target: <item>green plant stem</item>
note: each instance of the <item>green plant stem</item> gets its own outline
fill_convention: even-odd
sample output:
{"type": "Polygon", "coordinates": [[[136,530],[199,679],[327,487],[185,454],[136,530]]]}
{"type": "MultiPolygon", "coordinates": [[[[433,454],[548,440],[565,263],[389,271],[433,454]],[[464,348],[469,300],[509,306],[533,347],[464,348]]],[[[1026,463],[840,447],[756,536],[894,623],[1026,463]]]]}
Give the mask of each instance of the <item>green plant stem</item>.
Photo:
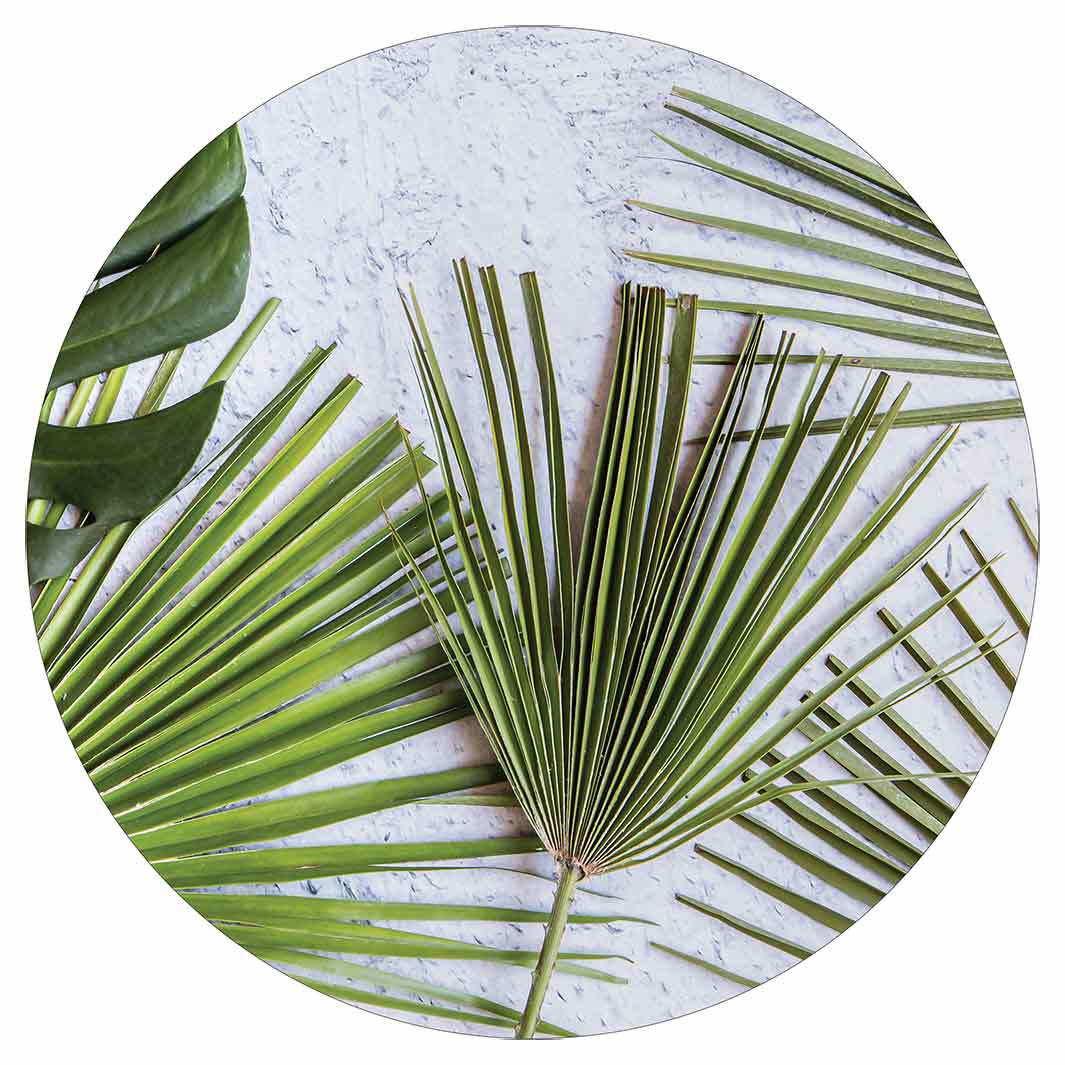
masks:
{"type": "Polygon", "coordinates": [[[252,321],[241,334],[231,349],[214,371],[204,386],[207,387],[220,381],[226,381],[238,365],[280,305],[282,300],[273,296],[264,305],[252,321]]]}
{"type": "Polygon", "coordinates": [[[558,883],[552,908],[539,958],[534,972],[530,991],[516,1035],[517,1039],[532,1039],[535,1034],[543,1001],[555,967],[576,888],[582,874],[578,866],[568,862],[561,863],[558,883]]]}
{"type": "Polygon", "coordinates": [[[160,408],[186,349],[182,346],[164,353],[154,371],[144,394],[135,412],[135,417],[140,417],[153,412],[160,408]]]}

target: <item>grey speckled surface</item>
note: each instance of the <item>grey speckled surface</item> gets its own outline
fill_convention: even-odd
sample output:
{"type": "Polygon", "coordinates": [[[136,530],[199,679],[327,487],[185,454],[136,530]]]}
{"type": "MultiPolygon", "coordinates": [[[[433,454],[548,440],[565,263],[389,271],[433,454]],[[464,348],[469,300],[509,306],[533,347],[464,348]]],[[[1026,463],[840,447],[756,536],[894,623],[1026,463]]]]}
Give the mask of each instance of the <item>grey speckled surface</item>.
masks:
{"type": "MultiPolygon", "coordinates": [[[[538,270],[558,369],[574,493],[582,494],[609,354],[617,284],[627,278],[660,282],[711,297],[776,299],[782,293],[739,281],[673,273],[623,259],[621,248],[646,247],[802,269],[825,269],[824,259],[635,212],[623,204],[634,196],[845,239],[847,228],[694,168],[667,162],[650,129],[672,130],[726,162],[778,176],[776,165],[663,112],[661,103],[673,83],[690,85],[853,148],[839,132],[789,97],[737,71],[679,49],[610,34],[521,28],[459,34],[402,45],[329,70],[278,96],[241,122],[250,166],[247,190],[253,230],[253,266],[243,321],[271,294],[284,298],[283,307],[228,389],[218,435],[226,436],[268,398],[314,341],[340,341],[339,353],[296,412],[304,416],[344,370],[356,373],[367,386],[321,448],[278,495],[275,507],[382,416],[395,410],[418,438],[429,437],[411,370],[395,286],[414,280],[463,410],[476,417],[478,393],[448,264],[455,254],[498,266],[518,323],[517,272],[538,270]]],[[[680,890],[816,947],[828,938],[824,929],[693,856],[686,846],[659,862],[600,882],[619,902],[583,898],[580,908],[635,913],[659,921],[657,930],[626,924],[570,928],[567,946],[624,953],[633,964],[607,963],[631,981],[620,987],[557,976],[547,997],[546,1018],[592,1034],[657,1021],[726,999],[737,987],[649,948],[653,937],[757,978],[781,972],[789,959],[671,901],[680,890]]],[[[1036,514],[1032,459],[1023,421],[966,426],[937,475],[899,524],[835,590],[820,616],[847,601],[950,506],[985,482],[990,488],[968,526],[986,550],[1006,550],[1001,575],[1027,611],[1031,606],[1035,569],[1005,506],[1008,494],[1036,514]]],[[[483,872],[393,874],[285,886],[291,892],[548,907],[551,886],[529,877],[483,872]]],[[[490,810],[413,806],[300,836],[298,843],[471,837],[522,827],[517,816],[490,810]]],[[[481,761],[488,752],[474,724],[453,725],[311,778],[286,791],[481,761]]],[[[521,1006],[530,979],[527,971],[479,964],[399,961],[382,964],[521,1006]]],[[[712,845],[844,912],[858,913],[852,902],[778,858],[737,827],[711,832],[712,845]]],[[[937,693],[907,702],[904,713],[962,766],[976,766],[982,749],[937,693]]],[[[931,429],[895,433],[839,528],[846,531],[933,436],[931,429]]],[[[1014,395],[1011,383],[916,377],[913,405],[1014,395]]],[[[853,354],[929,354],[923,350],[800,324],[798,352],[841,349],[853,354]]],[[[992,722],[1002,719],[1008,693],[983,663],[958,680],[992,722]]],[[[539,927],[449,926],[425,930],[535,950],[539,927]]],[[[733,351],[746,326],[738,315],[701,315],[698,351],[733,351]]],[[[188,354],[174,395],[202,380],[237,326],[188,354]]],[[[889,606],[903,616],[929,600],[929,588],[917,572],[888,598],[889,606]]],[[[866,616],[832,647],[845,659],[882,634],[875,617],[866,616]]],[[[703,418],[717,396],[721,372],[703,368],[694,382],[691,417],[703,418]]],[[[924,642],[941,653],[961,645],[963,634],[949,615],[925,629],[924,642]]],[[[956,538],[935,555],[939,570],[956,579],[974,566],[956,538]]],[[[913,669],[898,653],[878,662],[867,677],[885,690],[913,669]]],[[[1002,611],[983,582],[964,597],[980,623],[994,624],[1002,611]]],[[[844,412],[863,375],[845,372],[829,399],[832,415],[844,412]]],[[[825,444],[815,440],[785,495],[798,499],[825,444]]],[[[835,276],[904,286],[864,268],[831,262],[835,276]]],[[[827,674],[812,665],[772,713],[784,713],[802,690],[827,674]]],[[[512,866],[550,871],[545,856],[509,860],[512,866]]],[[[771,810],[762,816],[799,839],[802,835],[771,810]]],[[[1016,666],[1023,647],[1015,639],[1003,653],[1016,666]]],[[[784,395],[795,395],[800,371],[789,371],[784,395]]],[[[877,725],[869,732],[895,750],[894,738],[877,725]]],[[[853,800],[883,812],[877,800],[854,793],[853,800]]],[[[799,305],[828,306],[830,301],[810,294],[799,305]]]]}

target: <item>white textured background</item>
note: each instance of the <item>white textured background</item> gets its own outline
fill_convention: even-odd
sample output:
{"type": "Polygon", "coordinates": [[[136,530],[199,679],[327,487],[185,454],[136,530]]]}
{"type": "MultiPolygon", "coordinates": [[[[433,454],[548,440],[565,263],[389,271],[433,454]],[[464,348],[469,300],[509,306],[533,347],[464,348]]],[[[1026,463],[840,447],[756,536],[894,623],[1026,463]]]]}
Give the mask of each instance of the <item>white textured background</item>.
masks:
{"type": "MultiPolygon", "coordinates": [[[[340,340],[341,348],[303,412],[332,384],[340,367],[357,373],[367,386],[320,454],[293,481],[293,490],[383,416],[396,410],[416,434],[425,436],[394,285],[413,280],[470,412],[477,411],[472,365],[450,281],[450,256],[497,264],[510,295],[518,271],[539,271],[558,370],[577,493],[606,368],[616,285],[626,277],[680,286],[682,275],[624,261],[619,249],[637,245],[816,271],[826,261],[632,212],[622,205],[629,195],[845,239],[845,228],[688,166],[665,164],[650,128],[670,129],[724,161],[773,176],[772,164],[661,112],[661,102],[673,83],[687,84],[846,144],[846,138],[792,100],[740,73],[684,51],[613,35],[519,29],[462,34],[402,46],[338,67],[280,96],[244,120],[254,247],[246,318],[271,294],[285,304],[229,389],[219,435],[227,435],[271,394],[315,341],[340,340]]],[[[1009,494],[1035,515],[1031,457],[1023,422],[966,426],[935,481],[907,512],[900,534],[879,546],[837,591],[836,607],[931,526],[937,515],[984,482],[991,488],[968,526],[986,550],[1007,550],[1000,572],[1025,609],[1030,607],[1035,572],[1004,503],[1009,494]]],[[[614,907],[658,920],[653,936],[753,976],[773,975],[787,960],[671,902],[674,891],[684,891],[815,946],[825,938],[819,929],[682,850],[650,867],[602,880],[603,888],[622,898],[614,907]]],[[[624,988],[557,978],[544,1010],[549,1019],[588,1032],[621,1028],[691,1011],[734,994],[733,986],[650,950],[641,926],[573,927],[566,945],[617,950],[633,959],[624,988]]],[[[453,874],[352,878],[345,884],[356,896],[547,906],[550,889],[525,876],[453,874]]],[[[304,836],[298,842],[471,837],[498,830],[507,819],[491,812],[414,807],[304,836]]],[[[300,788],[481,760],[486,751],[473,725],[455,726],[301,783],[300,788]]],[[[496,966],[398,963],[401,969],[521,1004],[529,974],[496,966]]],[[[937,695],[929,692],[904,709],[948,755],[969,768],[981,750],[937,695]]],[[[737,829],[713,832],[714,845],[842,910],[848,901],[792,872],[737,829]]],[[[1012,395],[1009,385],[915,377],[912,405],[1012,395]]],[[[874,497],[928,443],[933,431],[897,432],[865,483],[874,497]]],[[[1006,704],[1004,688],[982,664],[959,680],[990,720],[999,721],[1006,704]]],[[[702,315],[698,351],[733,350],[746,324],[736,315],[702,315]]],[[[694,274],[682,284],[706,297],[747,298],[756,286],[694,274]]],[[[181,383],[190,390],[225,346],[226,336],[188,356],[181,383]]],[[[844,333],[800,325],[799,353],[839,349],[844,333]]],[[[929,599],[924,579],[917,573],[888,602],[900,615],[929,599]]],[[[923,632],[924,643],[945,653],[964,639],[949,616],[923,632]]],[[[702,370],[693,389],[693,419],[703,415],[717,393],[718,371],[702,370]]],[[[867,674],[882,690],[911,672],[907,659],[895,655],[867,674]]],[[[847,334],[848,354],[929,353],[847,334]]],[[[997,603],[982,584],[965,601],[983,624],[999,621],[997,603]]],[[[939,571],[955,579],[972,569],[963,545],[937,555],[939,571]]],[[[881,632],[871,618],[832,647],[843,658],[881,632]]],[[[484,941],[534,948],[540,931],[532,927],[485,935],[484,941]]],[[[833,275],[890,284],[874,272],[832,262],[833,275]]],[[[345,885],[333,879],[312,886],[324,894],[341,894],[345,885]]],[[[791,694],[826,676],[813,666],[791,694]]],[[[833,415],[849,406],[842,387],[832,396],[833,415]]],[[[849,509],[840,528],[851,528],[867,507],[849,509]]],[[[1021,651],[1017,640],[1003,652],[1015,666],[1021,651]]],[[[543,857],[509,862],[547,870],[543,857]]],[[[776,303],[781,290],[761,289],[763,300],[776,303]]],[[[823,443],[809,444],[809,471],[823,443]]],[[[818,296],[801,295],[795,302],[817,307],[818,296]]],[[[588,910],[611,905],[587,898],[588,910]]],[[[795,499],[807,478],[796,477],[795,499]]]]}

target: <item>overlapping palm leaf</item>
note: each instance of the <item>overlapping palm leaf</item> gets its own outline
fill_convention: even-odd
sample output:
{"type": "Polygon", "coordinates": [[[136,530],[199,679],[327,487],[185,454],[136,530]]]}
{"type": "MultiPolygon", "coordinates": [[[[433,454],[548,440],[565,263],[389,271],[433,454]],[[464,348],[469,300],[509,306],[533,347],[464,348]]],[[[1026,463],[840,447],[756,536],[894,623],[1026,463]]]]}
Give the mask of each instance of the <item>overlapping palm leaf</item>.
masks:
{"type": "Polygon", "coordinates": [[[158,410],[167,380],[186,344],[208,337],[235,320],[244,299],[250,263],[249,221],[243,197],[245,168],[239,132],[233,126],[203,148],[168,181],[131,224],[101,268],[97,281],[79,306],[55,362],[31,462],[26,534],[30,582],[59,581],[38,592],[34,617],[40,629],[74,567],[105,537],[110,537],[109,554],[131,524],[156,508],[176,489],[194,464],[218,413],[224,383],[279,301],[271,300],[202,389],[169,410],[158,410]],[[129,364],[165,353],[157,388],[148,393],[132,418],[111,422],[111,415],[129,364]],[[58,425],[48,423],[58,389],[76,384],[71,401],[58,425]],[[108,375],[87,425],[78,425],[86,403],[100,374],[108,375]],[[68,506],[78,512],[75,527],[60,524],[68,506]]]}
{"type": "MultiPolygon", "coordinates": [[[[726,876],[745,882],[757,893],[810,920],[820,938],[843,931],[899,881],[936,837],[968,791],[970,782],[928,736],[897,709],[888,709],[878,717],[896,743],[896,754],[862,729],[854,731],[824,750],[840,769],[853,775],[853,791],[866,792],[874,804],[858,805],[838,792],[811,789],[805,796],[776,796],[772,804],[779,816],[777,828],[760,816],[745,814],[733,819],[754,842],[753,855],[782,857],[792,869],[806,874],[807,890],[801,891],[755,869],[750,858],[728,858],[711,843],[697,843],[694,852],[726,876]],[[942,774],[943,794],[909,774],[900,760],[904,758],[924,772],[942,774]],[[848,913],[842,913],[814,897],[827,890],[849,900],[848,913]],[[877,772],[899,776],[896,784],[870,776],[877,772]],[[803,835],[812,839],[817,851],[799,841],[803,835]]],[[[815,947],[794,942],[761,923],[752,923],[711,898],[676,895],[677,901],[745,940],[761,943],[758,966],[775,974],[811,953],[815,947]]],[[[986,751],[998,731],[948,677],[939,677],[936,682],[965,731],[986,751]]],[[[1029,620],[970,533],[962,526],[959,533],[1002,607],[1021,633],[1027,635],[1029,620]]],[[[741,989],[762,981],[762,976],[744,975],[667,944],[656,944],[666,955],[697,966],[741,989]]],[[[847,691],[867,708],[881,701],[882,695],[858,673],[848,680],[847,691]]],[[[835,726],[843,716],[829,704],[822,703],[814,714],[820,726],[835,726]]],[[[807,767],[801,767],[788,774],[788,781],[805,786],[816,779],[807,767]]],[[[849,672],[848,664],[830,653],[824,663],[836,677],[849,672]]],[[[918,669],[927,669],[932,659],[926,650],[907,647],[918,669]]],[[[902,623],[885,608],[877,613],[889,632],[898,631],[902,623]]],[[[810,719],[799,727],[802,735],[789,737],[793,746],[811,735],[810,719]]],[[[764,757],[770,765],[782,761],[787,755],[775,748],[764,757]]],[[[975,625],[965,608],[959,623],[968,635],[975,625]]],[[[995,669],[1000,681],[1008,688],[1008,678],[995,669]]]]}
{"type": "MultiPolygon", "coordinates": [[[[459,720],[469,712],[442,650],[433,644],[404,652],[403,643],[429,627],[429,618],[403,573],[389,530],[379,527],[382,510],[400,501],[433,466],[420,447],[408,453],[396,418],[386,419],[303,487],[274,517],[227,554],[235,535],[286,480],[294,476],[361,389],[358,380],[345,377],[236,495],[231,491],[323,367],[332,349],[316,348],[283,388],[200,473],[198,490],[148,555],[80,629],[73,631],[114,558],[93,573],[91,559],[70,585],[41,634],[49,677],[71,739],[110,811],[148,860],[198,910],[249,951],[346,1001],[492,1027],[517,1022],[517,1012],[493,1000],[392,972],[375,958],[446,959],[531,966],[537,955],[369,923],[512,923],[546,920],[546,912],[455,902],[362,901],[277,895],[279,884],[427,868],[475,873],[468,860],[539,851],[539,840],[528,836],[303,846],[300,835],[395,807],[498,783],[503,773],[492,763],[304,791],[307,777],[459,720]],[[77,603],[72,625],[62,611],[69,596],[77,603]],[[90,572],[90,593],[79,583],[90,572]]],[[[430,556],[455,533],[443,496],[407,508],[394,522],[416,556],[430,556]]],[[[567,953],[562,970],[585,979],[625,982],[622,977],[591,964],[616,954],[567,953]]],[[[577,919],[590,924],[630,920],[624,915],[591,913],[577,919]]],[[[469,597],[462,583],[439,594],[469,597]]],[[[544,1034],[571,1034],[545,1022],[544,1034]]]]}
{"type": "MultiPolygon", "coordinates": [[[[922,287],[933,294],[904,291],[890,285],[861,283],[832,276],[829,271],[807,273],[669,252],[663,249],[628,249],[630,257],[690,272],[738,278],[778,289],[813,292],[898,312],[905,317],[888,318],[840,309],[827,309],[766,301],[703,300],[702,309],[781,316],[907,343],[955,351],[975,358],[963,359],[884,357],[867,360],[898,372],[1007,380],[1012,378],[1001,341],[976,289],[954,253],[910,195],[882,168],[864,157],[733,104],[689,89],[674,87],[673,94],[680,102],[667,102],[666,109],[709,134],[706,145],[721,137],[783,166],[796,175],[859,201],[860,208],[720,162],[709,147],[701,150],[663,134],[655,134],[687,163],[846,226],[854,232],[854,239],[842,241],[644,200],[630,200],[631,205],[654,215],[863,266],[922,287]],[[863,241],[865,234],[902,250],[905,256],[885,253],[863,241]]],[[[908,410],[896,426],[950,424],[961,421],[1024,417],[1019,398],[908,410]]],[[[861,365],[863,360],[853,359],[843,365],[861,365]]]]}

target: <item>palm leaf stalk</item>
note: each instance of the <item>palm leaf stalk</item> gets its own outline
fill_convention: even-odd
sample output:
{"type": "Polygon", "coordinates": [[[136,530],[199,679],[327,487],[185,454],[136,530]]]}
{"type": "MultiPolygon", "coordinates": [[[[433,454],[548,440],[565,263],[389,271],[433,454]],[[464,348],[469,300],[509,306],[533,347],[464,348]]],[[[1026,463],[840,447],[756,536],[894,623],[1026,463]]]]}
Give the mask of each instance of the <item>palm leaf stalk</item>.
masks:
{"type": "MultiPolygon", "coordinates": [[[[886,373],[856,402],[804,498],[776,536],[766,528],[841,361],[821,359],[812,368],[777,452],[761,483],[753,484],[754,456],[775,405],[792,341],[782,337],[763,395],[751,445],[734,475],[726,476],[726,461],[750,384],[764,324],[756,320],[688,485],[681,486],[678,468],[693,359],[697,299],[678,298],[663,390],[658,375],[666,332],[666,299],[662,289],[625,286],[616,362],[579,551],[572,551],[557,389],[536,276],[522,275],[521,284],[538,375],[547,453],[549,527],[542,531],[530,435],[498,279],[492,267],[478,272],[500,369],[492,368],[471,271],[463,260],[454,268],[480,378],[493,443],[513,593],[497,560],[493,530],[480,496],[473,464],[415,293],[403,299],[413,340],[414,358],[436,444],[461,565],[457,572],[439,544],[436,559],[451,597],[445,601],[399,535],[397,541],[458,679],[522,809],[560,871],[555,903],[518,1036],[532,1036],[563,932],[573,889],[580,880],[653,860],[732,816],[795,790],[833,786],[833,782],[776,785],[780,778],[863,723],[934,681],[939,665],[745,781],[742,775],[854,676],[947,606],[968,582],[946,593],[769,728],[754,728],[808,661],[869,604],[919,563],[970,510],[980,493],[955,508],[847,608],[822,627],[766,683],[754,681],[782,640],[798,630],[816,604],[895,519],[953,441],[954,431],[945,432],[905,474],[817,578],[799,592],[800,580],[898,418],[909,386],[904,386],[874,428],[875,412],[889,384],[886,373]],[[496,373],[501,373],[516,457],[512,462],[496,373]],[[457,595],[459,572],[470,587],[470,605],[457,595]],[[470,531],[453,519],[469,501],[470,531]],[[473,552],[473,533],[484,548],[484,565],[473,552]],[[754,502],[741,512],[741,497],[755,488],[754,502]]],[[[945,665],[982,656],[983,645],[970,645],[945,665]]]]}

